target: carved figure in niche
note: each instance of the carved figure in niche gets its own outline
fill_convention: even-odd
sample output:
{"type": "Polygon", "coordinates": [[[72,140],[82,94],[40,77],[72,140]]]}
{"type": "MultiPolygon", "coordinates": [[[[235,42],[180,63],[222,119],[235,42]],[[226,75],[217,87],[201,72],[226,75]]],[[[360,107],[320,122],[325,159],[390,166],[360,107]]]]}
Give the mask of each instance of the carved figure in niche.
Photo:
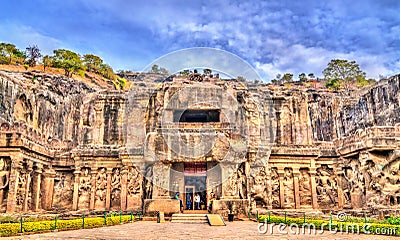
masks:
{"type": "Polygon", "coordinates": [[[70,174],[62,172],[57,172],[56,181],[54,188],[54,192],[53,205],[59,207],[68,207],[72,204],[73,192],[72,174],[70,174]]]}
{"type": "Polygon", "coordinates": [[[363,166],[361,170],[362,174],[364,177],[365,182],[365,186],[366,190],[371,190],[372,177],[373,173],[377,171],[375,163],[371,160],[368,160],[364,166],[363,166]]]}
{"type": "Polygon", "coordinates": [[[316,181],[317,185],[317,192],[318,198],[321,202],[329,204],[330,203],[335,204],[337,201],[337,184],[332,170],[327,167],[329,166],[325,165],[322,165],[321,167],[317,169],[316,181]]]}
{"type": "Polygon", "coordinates": [[[127,189],[128,195],[132,195],[139,194],[141,191],[142,182],[143,182],[142,176],[136,168],[132,167],[131,167],[128,173],[128,180],[127,189]]]}
{"type": "Polygon", "coordinates": [[[272,205],[274,208],[278,208],[280,205],[280,189],[279,176],[278,172],[276,168],[272,168],[271,171],[271,183],[272,201],[272,205]]]}
{"type": "Polygon", "coordinates": [[[293,207],[294,205],[294,193],[293,174],[292,169],[288,168],[285,168],[284,173],[283,181],[284,193],[284,201],[285,207],[293,207]]]}
{"type": "Polygon", "coordinates": [[[237,181],[238,187],[238,193],[240,198],[242,199],[246,199],[247,197],[247,193],[246,189],[247,187],[246,180],[246,176],[244,172],[243,167],[240,167],[238,171],[238,177],[237,181]]]}
{"type": "Polygon", "coordinates": [[[103,201],[105,201],[106,197],[107,180],[107,176],[105,168],[101,168],[99,172],[96,177],[96,200],[103,201]]]}
{"type": "Polygon", "coordinates": [[[22,206],[25,198],[26,184],[26,172],[23,168],[20,173],[18,177],[17,197],[16,201],[18,206],[22,206]]]}
{"type": "Polygon", "coordinates": [[[146,171],[145,180],[145,195],[146,199],[152,199],[152,193],[153,189],[152,180],[153,175],[152,166],[149,166],[146,171]]]}
{"type": "Polygon", "coordinates": [[[350,204],[351,202],[351,193],[353,181],[352,169],[350,168],[344,168],[343,171],[342,184],[342,188],[345,199],[345,204],[350,204]]]}
{"type": "Polygon", "coordinates": [[[120,170],[117,168],[116,168],[113,173],[111,184],[111,199],[113,203],[113,205],[118,204],[119,204],[120,199],[121,185],[121,181],[120,170]]]}
{"type": "Polygon", "coordinates": [[[165,177],[170,175],[170,166],[165,164],[160,164],[162,165],[156,165],[158,166],[154,169],[152,170],[154,171],[153,180],[157,188],[157,195],[160,196],[168,196],[169,192],[169,183],[168,185],[169,178],[165,177]]]}
{"type": "Polygon", "coordinates": [[[226,194],[229,196],[237,196],[238,194],[238,181],[237,174],[233,174],[228,178],[227,183],[225,190],[226,190],[226,194]]]}
{"type": "Polygon", "coordinates": [[[90,197],[91,183],[91,179],[88,168],[85,168],[81,177],[80,175],[79,182],[79,206],[84,207],[88,207],[90,197]]]}
{"type": "Polygon", "coordinates": [[[10,172],[7,170],[7,166],[6,161],[2,158],[0,158],[0,208],[2,205],[7,192],[6,190],[8,186],[9,182],[9,176],[10,172]]]}
{"type": "Polygon", "coordinates": [[[311,184],[310,180],[311,180],[310,176],[307,170],[300,170],[299,186],[300,194],[300,204],[303,205],[311,205],[311,184]]]}
{"type": "MultiPolygon", "coordinates": [[[[264,168],[252,179],[251,196],[252,203],[255,203],[255,201],[261,201],[263,205],[263,207],[269,204],[268,200],[266,184],[266,179],[267,181],[265,169],[264,168]]],[[[255,205],[254,208],[256,207],[255,205]]]]}

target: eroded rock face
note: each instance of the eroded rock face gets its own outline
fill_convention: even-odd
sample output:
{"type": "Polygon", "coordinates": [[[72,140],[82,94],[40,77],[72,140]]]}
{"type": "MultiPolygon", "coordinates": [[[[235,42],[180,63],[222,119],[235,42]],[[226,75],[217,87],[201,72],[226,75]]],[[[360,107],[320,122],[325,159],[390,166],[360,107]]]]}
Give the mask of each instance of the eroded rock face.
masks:
{"type": "Polygon", "coordinates": [[[142,210],[144,199],[149,206],[171,198],[177,191],[182,192],[185,208],[192,191],[198,192],[205,208],[211,198],[215,204],[212,211],[246,213],[248,209],[297,208],[333,209],[352,208],[397,208],[400,203],[399,94],[400,78],[396,76],[367,88],[348,94],[301,88],[281,89],[271,86],[246,86],[240,82],[201,77],[158,80],[163,76],[137,75],[130,92],[115,91],[95,84],[86,84],[63,76],[32,72],[21,73],[0,71],[0,208],[7,212],[61,209],[70,210],[142,210]]]}

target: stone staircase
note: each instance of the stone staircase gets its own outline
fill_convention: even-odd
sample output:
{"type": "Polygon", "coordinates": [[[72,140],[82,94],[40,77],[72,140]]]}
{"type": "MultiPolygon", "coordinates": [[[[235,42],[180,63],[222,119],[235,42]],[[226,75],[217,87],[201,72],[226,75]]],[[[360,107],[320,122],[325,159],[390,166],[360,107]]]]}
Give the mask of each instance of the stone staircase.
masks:
{"type": "Polygon", "coordinates": [[[208,214],[173,214],[171,220],[172,223],[195,223],[204,224],[208,224],[207,215],[208,214]]]}

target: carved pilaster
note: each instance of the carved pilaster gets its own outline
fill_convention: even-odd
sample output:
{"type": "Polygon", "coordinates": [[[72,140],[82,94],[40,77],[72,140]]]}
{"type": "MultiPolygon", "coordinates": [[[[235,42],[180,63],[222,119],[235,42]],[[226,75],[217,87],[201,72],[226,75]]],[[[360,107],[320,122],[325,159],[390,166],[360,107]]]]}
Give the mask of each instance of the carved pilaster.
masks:
{"type": "Polygon", "coordinates": [[[54,179],[56,175],[56,172],[53,170],[55,169],[49,168],[51,169],[47,169],[43,174],[43,193],[44,195],[42,199],[42,205],[43,209],[48,210],[50,210],[52,206],[53,199],[54,179]]]}
{"type": "Polygon", "coordinates": [[[122,168],[121,175],[121,210],[125,211],[127,208],[127,182],[128,168],[129,167],[125,166],[122,168]]]}
{"type": "Polygon", "coordinates": [[[278,168],[279,182],[280,199],[280,208],[284,208],[285,197],[284,190],[283,177],[284,179],[284,172],[283,168],[278,168]]]}
{"type": "Polygon", "coordinates": [[[300,196],[299,179],[300,173],[299,168],[293,168],[293,172],[294,188],[294,193],[295,207],[296,209],[300,209],[300,204],[301,206],[300,200],[300,196]]]}
{"type": "Polygon", "coordinates": [[[40,203],[40,199],[41,183],[42,179],[43,165],[39,163],[37,163],[36,166],[37,167],[35,171],[34,170],[33,187],[34,187],[32,197],[33,203],[33,207],[34,211],[38,211],[41,207],[40,203]]]}
{"type": "Polygon", "coordinates": [[[309,170],[311,181],[311,189],[312,205],[313,209],[318,209],[318,201],[317,194],[316,177],[316,168],[314,167],[315,168],[310,168],[310,172],[309,170]]]}
{"type": "Polygon", "coordinates": [[[95,202],[96,184],[96,177],[98,173],[96,168],[92,168],[91,173],[91,187],[89,207],[90,210],[94,210],[95,208],[95,202]]]}
{"type": "Polygon", "coordinates": [[[6,211],[7,213],[11,213],[15,212],[16,202],[16,197],[18,185],[18,180],[20,172],[22,169],[22,163],[23,159],[22,155],[17,155],[19,156],[12,156],[11,159],[11,168],[9,184],[9,189],[7,199],[7,207],[6,211]]]}
{"type": "Polygon", "coordinates": [[[107,168],[107,180],[106,197],[106,210],[108,210],[110,209],[111,201],[111,186],[112,174],[112,170],[114,169],[110,168],[107,168]]]}
{"type": "Polygon", "coordinates": [[[76,170],[74,172],[74,184],[73,201],[73,210],[78,210],[79,186],[79,181],[80,175],[81,173],[80,168],[76,168],[76,170]]]}
{"type": "Polygon", "coordinates": [[[33,162],[28,162],[27,169],[27,174],[25,196],[23,210],[25,212],[29,210],[30,210],[31,206],[29,205],[29,201],[30,203],[32,197],[31,192],[32,189],[30,189],[31,185],[31,180],[33,168],[33,162]]]}

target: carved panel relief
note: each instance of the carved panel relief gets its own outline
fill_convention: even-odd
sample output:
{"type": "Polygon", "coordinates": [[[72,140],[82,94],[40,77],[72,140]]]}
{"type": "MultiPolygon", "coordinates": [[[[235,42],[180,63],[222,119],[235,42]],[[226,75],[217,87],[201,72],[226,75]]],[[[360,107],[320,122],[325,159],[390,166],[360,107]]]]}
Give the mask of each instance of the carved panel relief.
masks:
{"type": "MultiPolygon", "coordinates": [[[[72,207],[73,193],[73,173],[71,172],[57,172],[56,174],[54,186],[53,199],[53,207],[57,208],[58,209],[71,209],[72,207]]],[[[83,186],[82,186],[84,188],[88,188],[83,186]]]]}
{"type": "Polygon", "coordinates": [[[277,168],[271,168],[271,184],[272,202],[272,207],[275,208],[279,208],[280,206],[280,187],[279,176],[277,168]]]}
{"type": "Polygon", "coordinates": [[[146,170],[145,181],[145,187],[144,185],[145,191],[145,199],[152,199],[153,186],[152,182],[153,176],[153,170],[152,166],[148,166],[146,170]]]}
{"type": "Polygon", "coordinates": [[[107,183],[107,178],[106,169],[104,168],[100,168],[97,174],[96,178],[96,182],[95,201],[95,209],[104,209],[106,205],[106,201],[107,183]]]}
{"type": "Polygon", "coordinates": [[[331,208],[335,206],[336,206],[337,200],[337,182],[332,168],[330,168],[326,165],[323,165],[319,168],[317,168],[316,180],[317,190],[317,195],[319,206],[322,208],[331,208]]]}
{"type": "Polygon", "coordinates": [[[88,209],[89,207],[90,198],[91,186],[92,188],[91,181],[90,172],[89,168],[83,168],[82,171],[81,175],[79,179],[79,184],[78,191],[79,195],[78,208],[81,209],[88,209]]]}
{"type": "Polygon", "coordinates": [[[303,206],[308,206],[312,204],[312,200],[311,199],[312,195],[311,190],[311,178],[308,169],[300,169],[299,186],[300,204],[303,206]]]}
{"type": "Polygon", "coordinates": [[[290,168],[285,168],[284,171],[283,184],[284,190],[284,208],[294,208],[295,202],[294,197],[295,199],[294,192],[294,185],[293,170],[290,168]]]}
{"type": "Polygon", "coordinates": [[[1,158],[0,159],[0,210],[5,209],[7,204],[7,202],[6,200],[9,188],[10,167],[10,163],[9,159],[1,158]]]}
{"type": "Polygon", "coordinates": [[[128,171],[127,182],[127,209],[139,209],[142,203],[143,189],[142,190],[143,182],[143,175],[134,167],[129,167],[128,171]]]}
{"type": "Polygon", "coordinates": [[[112,175],[111,186],[111,207],[114,208],[119,208],[121,205],[121,176],[119,168],[115,168],[113,171],[112,175]]]}
{"type": "Polygon", "coordinates": [[[269,206],[269,200],[267,192],[267,174],[265,170],[265,168],[261,168],[260,172],[255,176],[252,178],[250,195],[252,204],[257,204],[252,208],[259,207],[265,207],[269,206]]]}

